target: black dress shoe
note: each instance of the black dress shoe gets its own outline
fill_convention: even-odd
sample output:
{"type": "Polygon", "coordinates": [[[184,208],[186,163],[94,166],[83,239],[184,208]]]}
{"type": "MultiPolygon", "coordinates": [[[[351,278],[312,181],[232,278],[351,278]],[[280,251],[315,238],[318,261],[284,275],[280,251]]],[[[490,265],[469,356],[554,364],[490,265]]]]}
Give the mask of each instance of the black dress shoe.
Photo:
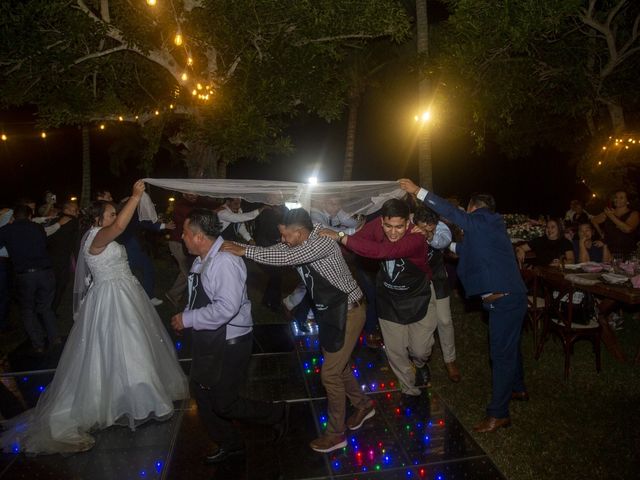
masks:
{"type": "Polygon", "coordinates": [[[204,464],[215,464],[220,463],[226,460],[231,457],[236,456],[244,455],[246,451],[244,445],[240,445],[236,446],[220,446],[209,455],[204,458],[204,464]]]}
{"type": "Polygon", "coordinates": [[[429,366],[426,362],[425,365],[421,367],[416,367],[415,378],[415,386],[422,386],[431,387],[431,374],[429,366]]]}
{"type": "Polygon", "coordinates": [[[276,424],[273,427],[275,434],[274,443],[280,443],[286,435],[288,431],[289,427],[290,411],[290,405],[287,401],[284,406],[283,415],[282,419],[276,424]]]}

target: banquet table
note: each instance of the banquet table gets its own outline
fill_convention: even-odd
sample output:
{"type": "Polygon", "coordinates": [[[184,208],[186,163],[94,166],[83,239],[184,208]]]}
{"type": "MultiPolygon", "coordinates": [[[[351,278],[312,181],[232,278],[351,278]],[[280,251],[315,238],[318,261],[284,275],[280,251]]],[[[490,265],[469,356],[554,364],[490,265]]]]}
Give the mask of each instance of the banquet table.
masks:
{"type": "MultiPolygon", "coordinates": [[[[598,321],[602,328],[602,340],[606,347],[615,359],[621,362],[626,362],[627,358],[620,345],[614,329],[609,325],[607,317],[615,308],[618,303],[629,305],[640,305],[640,289],[633,288],[629,286],[621,285],[613,285],[602,282],[591,285],[578,284],[574,282],[578,286],[580,290],[591,293],[601,300],[598,305],[598,321]]],[[[569,272],[558,267],[546,266],[537,266],[533,269],[539,277],[544,280],[564,281],[570,283],[564,276],[568,273],[576,273],[574,272],[569,272]]],[[[640,363],[640,349],[635,358],[635,363],[640,363]]]]}

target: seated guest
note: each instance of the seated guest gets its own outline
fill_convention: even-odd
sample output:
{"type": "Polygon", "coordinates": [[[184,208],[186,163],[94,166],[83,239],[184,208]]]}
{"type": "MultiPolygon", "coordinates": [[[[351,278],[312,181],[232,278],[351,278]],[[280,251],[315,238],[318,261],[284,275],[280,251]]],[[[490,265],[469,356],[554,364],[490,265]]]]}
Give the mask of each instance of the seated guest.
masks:
{"type": "Polygon", "coordinates": [[[575,263],[575,258],[572,243],[564,237],[563,225],[561,219],[549,219],[547,222],[544,236],[536,238],[516,248],[516,255],[521,266],[524,261],[526,252],[533,251],[536,257],[535,264],[540,265],[559,265],[562,258],[568,263],[575,263]]]}
{"type": "Polygon", "coordinates": [[[617,191],[614,195],[612,199],[613,208],[605,207],[604,211],[592,218],[592,222],[597,229],[601,230],[605,241],[613,255],[626,255],[632,253],[636,248],[636,232],[640,223],[640,215],[638,211],[630,209],[627,193],[624,191],[617,191]]]}
{"type": "Polygon", "coordinates": [[[570,203],[570,208],[567,212],[564,219],[566,228],[572,228],[575,233],[579,225],[590,222],[591,215],[584,210],[583,203],[579,200],[572,200],[570,203]]]}
{"type": "Polygon", "coordinates": [[[594,229],[590,222],[585,223],[581,223],[578,228],[578,233],[577,237],[574,237],[573,243],[575,256],[580,263],[585,262],[611,262],[611,255],[607,246],[601,241],[593,241],[592,238],[594,233],[594,229]]]}

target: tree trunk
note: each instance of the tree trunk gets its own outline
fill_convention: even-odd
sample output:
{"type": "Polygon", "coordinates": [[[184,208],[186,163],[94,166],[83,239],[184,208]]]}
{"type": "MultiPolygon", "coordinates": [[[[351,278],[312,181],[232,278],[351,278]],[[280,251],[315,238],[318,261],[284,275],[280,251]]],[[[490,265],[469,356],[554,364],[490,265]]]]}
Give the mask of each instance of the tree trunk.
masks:
{"type": "MultiPolygon", "coordinates": [[[[427,0],[416,0],[417,51],[421,66],[420,70],[419,91],[419,104],[422,111],[429,109],[430,91],[429,79],[424,69],[429,55],[428,46],[428,27],[427,0]]],[[[431,138],[430,128],[428,123],[423,125],[419,133],[418,148],[418,158],[419,180],[420,184],[430,190],[433,188],[432,171],[431,138]]]]}
{"type": "Polygon", "coordinates": [[[353,167],[354,163],[355,142],[359,107],[361,99],[361,96],[356,89],[351,89],[349,96],[349,109],[347,129],[346,144],[342,181],[348,181],[352,180],[353,167]]]}
{"type": "Polygon", "coordinates": [[[216,178],[222,179],[226,179],[227,177],[227,169],[228,163],[224,160],[220,159],[217,164],[217,176],[216,178]]]}
{"type": "Polygon", "coordinates": [[[80,200],[80,206],[83,208],[87,207],[90,203],[91,199],[91,187],[90,183],[91,175],[90,141],[89,130],[89,126],[85,124],[81,126],[82,146],[82,182],[80,200]]]}
{"type": "Polygon", "coordinates": [[[606,103],[609,113],[611,121],[612,127],[612,132],[616,134],[624,132],[626,126],[623,109],[619,102],[615,100],[611,100],[606,103]]]}
{"type": "Polygon", "coordinates": [[[183,158],[188,170],[188,174],[190,178],[218,178],[218,166],[219,156],[211,146],[205,144],[193,142],[188,142],[183,158]]]}

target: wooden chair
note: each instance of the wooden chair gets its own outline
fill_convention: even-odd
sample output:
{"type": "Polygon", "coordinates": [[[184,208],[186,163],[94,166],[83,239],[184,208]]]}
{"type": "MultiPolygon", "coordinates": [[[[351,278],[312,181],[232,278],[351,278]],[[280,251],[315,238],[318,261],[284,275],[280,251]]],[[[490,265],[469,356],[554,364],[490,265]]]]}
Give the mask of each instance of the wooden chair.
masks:
{"type": "Polygon", "coordinates": [[[540,280],[535,271],[530,268],[522,268],[520,271],[523,281],[527,289],[527,309],[525,326],[529,327],[532,330],[534,354],[537,352],[539,340],[539,333],[541,329],[546,309],[546,302],[539,284],[540,280]]]}
{"type": "MultiPolygon", "coordinates": [[[[573,303],[574,293],[581,291],[575,286],[564,279],[554,280],[549,279],[541,281],[546,307],[542,332],[535,359],[538,359],[542,353],[544,345],[550,333],[557,335],[562,343],[565,357],[564,368],[564,378],[568,380],[570,369],[570,360],[575,342],[582,339],[586,339],[592,342],[595,358],[597,372],[601,372],[601,357],[600,353],[601,333],[601,327],[596,318],[590,318],[587,324],[574,323],[574,318],[580,307],[573,303]]],[[[595,311],[593,316],[598,315],[595,311]]]]}

